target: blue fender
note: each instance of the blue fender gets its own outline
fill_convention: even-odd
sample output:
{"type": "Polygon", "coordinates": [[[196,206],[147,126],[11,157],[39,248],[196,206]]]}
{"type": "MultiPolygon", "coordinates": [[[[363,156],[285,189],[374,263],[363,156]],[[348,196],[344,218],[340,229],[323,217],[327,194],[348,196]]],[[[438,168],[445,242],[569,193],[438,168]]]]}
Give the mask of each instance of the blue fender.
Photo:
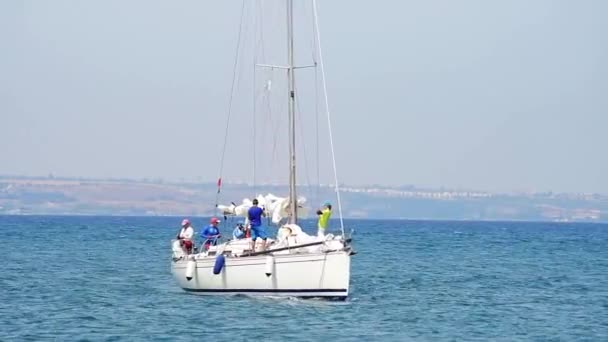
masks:
{"type": "Polygon", "coordinates": [[[217,275],[220,274],[224,266],[225,262],[225,257],[222,255],[218,255],[216,258],[213,270],[213,274],[217,275]]]}

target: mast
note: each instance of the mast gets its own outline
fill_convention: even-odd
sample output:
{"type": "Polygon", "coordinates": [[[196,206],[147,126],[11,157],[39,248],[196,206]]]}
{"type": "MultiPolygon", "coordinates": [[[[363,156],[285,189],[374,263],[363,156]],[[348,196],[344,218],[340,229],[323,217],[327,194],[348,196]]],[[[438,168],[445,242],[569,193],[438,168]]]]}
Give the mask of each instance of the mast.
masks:
{"type": "Polygon", "coordinates": [[[295,85],[294,76],[293,25],[293,0],[287,0],[287,31],[288,39],[287,43],[288,51],[288,64],[287,68],[288,78],[288,113],[289,135],[289,188],[289,209],[290,207],[289,223],[293,224],[297,224],[297,206],[296,183],[296,163],[295,140],[295,85]]]}

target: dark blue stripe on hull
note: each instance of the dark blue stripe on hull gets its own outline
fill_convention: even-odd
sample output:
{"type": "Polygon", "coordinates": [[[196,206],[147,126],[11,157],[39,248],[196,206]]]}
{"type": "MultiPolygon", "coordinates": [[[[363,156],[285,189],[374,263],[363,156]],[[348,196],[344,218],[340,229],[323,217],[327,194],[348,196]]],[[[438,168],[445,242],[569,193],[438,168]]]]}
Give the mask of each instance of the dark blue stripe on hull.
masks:
{"type": "Polygon", "coordinates": [[[190,292],[205,293],[228,294],[241,294],[245,295],[259,293],[294,293],[297,298],[321,298],[337,300],[346,300],[347,296],[342,294],[348,291],[345,289],[192,289],[184,288],[184,290],[190,292]],[[316,293],[335,293],[335,295],[325,296],[313,295],[316,293]]]}
{"type": "Polygon", "coordinates": [[[184,288],[185,291],[194,292],[219,293],[311,293],[334,292],[347,292],[347,289],[194,289],[184,288]]]}

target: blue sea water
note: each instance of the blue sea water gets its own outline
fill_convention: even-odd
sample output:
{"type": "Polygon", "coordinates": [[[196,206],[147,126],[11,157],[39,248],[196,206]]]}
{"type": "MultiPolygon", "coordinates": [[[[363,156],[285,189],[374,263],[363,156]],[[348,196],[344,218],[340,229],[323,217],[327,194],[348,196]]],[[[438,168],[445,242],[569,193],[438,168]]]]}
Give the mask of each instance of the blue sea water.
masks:
{"type": "MultiPolygon", "coordinates": [[[[176,286],[171,276],[169,240],[175,235],[180,218],[161,217],[76,217],[0,216],[0,236],[4,250],[0,268],[0,340],[117,340],[134,341],[138,340],[291,341],[369,341],[516,340],[608,341],[608,225],[559,223],[395,221],[347,220],[347,225],[355,229],[355,247],[358,253],[352,259],[351,295],[346,302],[233,296],[209,297],[184,292],[176,286]]],[[[202,228],[204,219],[194,219],[195,228],[202,228]]]]}

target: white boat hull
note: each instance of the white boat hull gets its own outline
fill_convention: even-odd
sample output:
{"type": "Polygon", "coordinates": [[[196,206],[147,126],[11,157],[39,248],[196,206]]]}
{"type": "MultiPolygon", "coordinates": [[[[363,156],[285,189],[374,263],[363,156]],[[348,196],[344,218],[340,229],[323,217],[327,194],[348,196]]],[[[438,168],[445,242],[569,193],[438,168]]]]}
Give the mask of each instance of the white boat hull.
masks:
{"type": "Polygon", "coordinates": [[[267,255],[238,257],[234,256],[226,256],[224,265],[219,274],[214,274],[215,256],[199,257],[191,256],[172,262],[172,272],[175,279],[184,290],[207,295],[229,294],[281,296],[306,297],[330,297],[342,299],[347,298],[349,291],[350,267],[350,249],[330,252],[273,255],[269,261],[267,255]],[[197,263],[191,279],[187,279],[187,266],[190,261],[197,263]]]}

